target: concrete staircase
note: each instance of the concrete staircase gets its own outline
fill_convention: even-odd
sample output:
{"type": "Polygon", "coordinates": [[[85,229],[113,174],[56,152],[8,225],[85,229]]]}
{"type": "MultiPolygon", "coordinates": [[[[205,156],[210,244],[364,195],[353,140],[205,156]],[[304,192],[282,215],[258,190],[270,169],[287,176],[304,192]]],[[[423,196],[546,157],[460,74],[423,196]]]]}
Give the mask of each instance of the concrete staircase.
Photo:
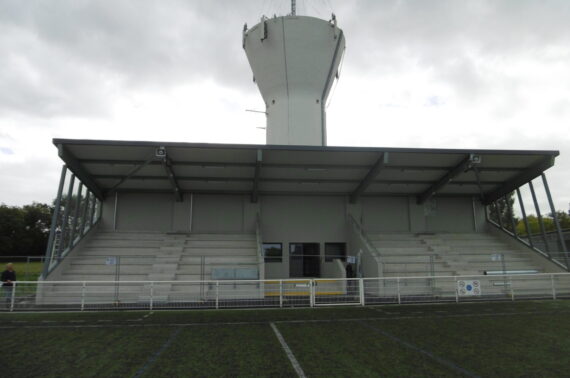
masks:
{"type": "Polygon", "coordinates": [[[383,262],[384,277],[437,276],[480,275],[489,270],[502,270],[502,262],[492,260],[492,254],[503,254],[507,270],[535,270],[539,272],[544,272],[544,267],[535,263],[536,259],[532,252],[522,249],[516,249],[490,233],[446,233],[424,234],[400,233],[379,233],[369,235],[383,262]]]}
{"type": "MultiPolygon", "coordinates": [[[[118,277],[120,285],[106,284],[96,285],[88,284],[85,293],[90,303],[109,302],[111,296],[116,295],[119,286],[119,302],[149,302],[150,283],[128,283],[134,281],[175,281],[170,283],[153,284],[153,301],[158,302],[182,300],[199,300],[212,290],[211,285],[182,282],[211,280],[214,269],[258,269],[260,262],[257,253],[256,238],[254,234],[176,234],[145,232],[98,232],[92,236],[82,248],[69,255],[49,277],[47,281],[115,281],[118,277]]],[[[47,303],[54,300],[58,303],[76,303],[81,294],[78,285],[62,284],[57,283],[46,287],[42,294],[47,303]]]]}

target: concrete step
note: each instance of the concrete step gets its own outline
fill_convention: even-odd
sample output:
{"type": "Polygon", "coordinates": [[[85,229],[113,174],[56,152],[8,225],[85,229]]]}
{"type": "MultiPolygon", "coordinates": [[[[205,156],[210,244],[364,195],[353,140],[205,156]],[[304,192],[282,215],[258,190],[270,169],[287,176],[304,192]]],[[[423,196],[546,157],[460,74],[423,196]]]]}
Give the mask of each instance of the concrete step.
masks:
{"type": "Polygon", "coordinates": [[[256,234],[191,234],[187,240],[191,240],[195,241],[200,240],[210,240],[215,241],[228,240],[232,241],[243,240],[251,240],[256,241],[256,234]]]}
{"type": "Polygon", "coordinates": [[[256,248],[256,240],[189,240],[184,244],[188,248],[249,248],[256,248]]]}
{"type": "Polygon", "coordinates": [[[184,248],[184,255],[205,256],[211,256],[242,255],[257,255],[257,248],[245,247],[240,248],[226,247],[222,248],[218,247],[207,248],[201,247],[199,248],[184,248]]]}

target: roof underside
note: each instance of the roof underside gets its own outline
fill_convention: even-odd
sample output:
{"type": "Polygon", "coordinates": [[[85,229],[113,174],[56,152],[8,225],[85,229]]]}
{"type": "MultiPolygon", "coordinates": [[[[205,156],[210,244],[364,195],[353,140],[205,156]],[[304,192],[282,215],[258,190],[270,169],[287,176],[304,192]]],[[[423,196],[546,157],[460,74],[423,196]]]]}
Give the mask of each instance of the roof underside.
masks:
{"type": "Polygon", "coordinates": [[[486,203],[492,201],[534,178],[553,165],[557,151],[459,150],[383,148],[201,144],[78,140],[54,139],[54,144],[58,147],[60,156],[79,179],[98,195],[103,196],[116,191],[151,192],[173,192],[214,193],[237,193],[257,195],[272,194],[310,194],[363,196],[376,195],[417,195],[420,202],[432,196],[449,196],[484,195],[486,203]],[[157,147],[166,147],[167,160],[155,157],[157,147]],[[471,164],[469,157],[473,154],[481,156],[480,164],[471,164]]]}

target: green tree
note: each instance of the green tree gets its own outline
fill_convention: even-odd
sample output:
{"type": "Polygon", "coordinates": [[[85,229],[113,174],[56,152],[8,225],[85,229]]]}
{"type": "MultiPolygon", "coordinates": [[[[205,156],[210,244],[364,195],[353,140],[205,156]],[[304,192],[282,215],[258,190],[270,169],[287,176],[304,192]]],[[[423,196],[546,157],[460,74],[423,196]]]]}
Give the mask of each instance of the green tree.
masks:
{"type": "Polygon", "coordinates": [[[511,219],[514,219],[514,223],[518,224],[519,220],[514,214],[513,208],[515,200],[514,193],[515,192],[511,192],[506,198],[501,198],[496,201],[490,205],[490,212],[489,216],[491,220],[498,224],[499,224],[499,216],[502,223],[504,227],[508,230],[512,232],[513,230],[512,223],[511,219]]]}
{"type": "Polygon", "coordinates": [[[0,255],[9,256],[34,256],[43,255],[45,252],[51,224],[51,218],[54,208],[48,205],[34,202],[34,203],[22,207],[10,206],[3,204],[0,205],[0,255]]]}

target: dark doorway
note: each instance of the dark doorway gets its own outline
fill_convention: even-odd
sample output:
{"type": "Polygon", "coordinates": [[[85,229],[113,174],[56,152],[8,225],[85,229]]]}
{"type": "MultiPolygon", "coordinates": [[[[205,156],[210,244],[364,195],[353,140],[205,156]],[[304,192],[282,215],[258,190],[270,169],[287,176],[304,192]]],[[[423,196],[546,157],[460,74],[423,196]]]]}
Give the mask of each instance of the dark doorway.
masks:
{"type": "Polygon", "coordinates": [[[298,278],[305,277],[313,277],[317,278],[320,277],[320,263],[321,259],[320,254],[320,247],[319,243],[290,243],[290,277],[294,277],[298,278]]]}

